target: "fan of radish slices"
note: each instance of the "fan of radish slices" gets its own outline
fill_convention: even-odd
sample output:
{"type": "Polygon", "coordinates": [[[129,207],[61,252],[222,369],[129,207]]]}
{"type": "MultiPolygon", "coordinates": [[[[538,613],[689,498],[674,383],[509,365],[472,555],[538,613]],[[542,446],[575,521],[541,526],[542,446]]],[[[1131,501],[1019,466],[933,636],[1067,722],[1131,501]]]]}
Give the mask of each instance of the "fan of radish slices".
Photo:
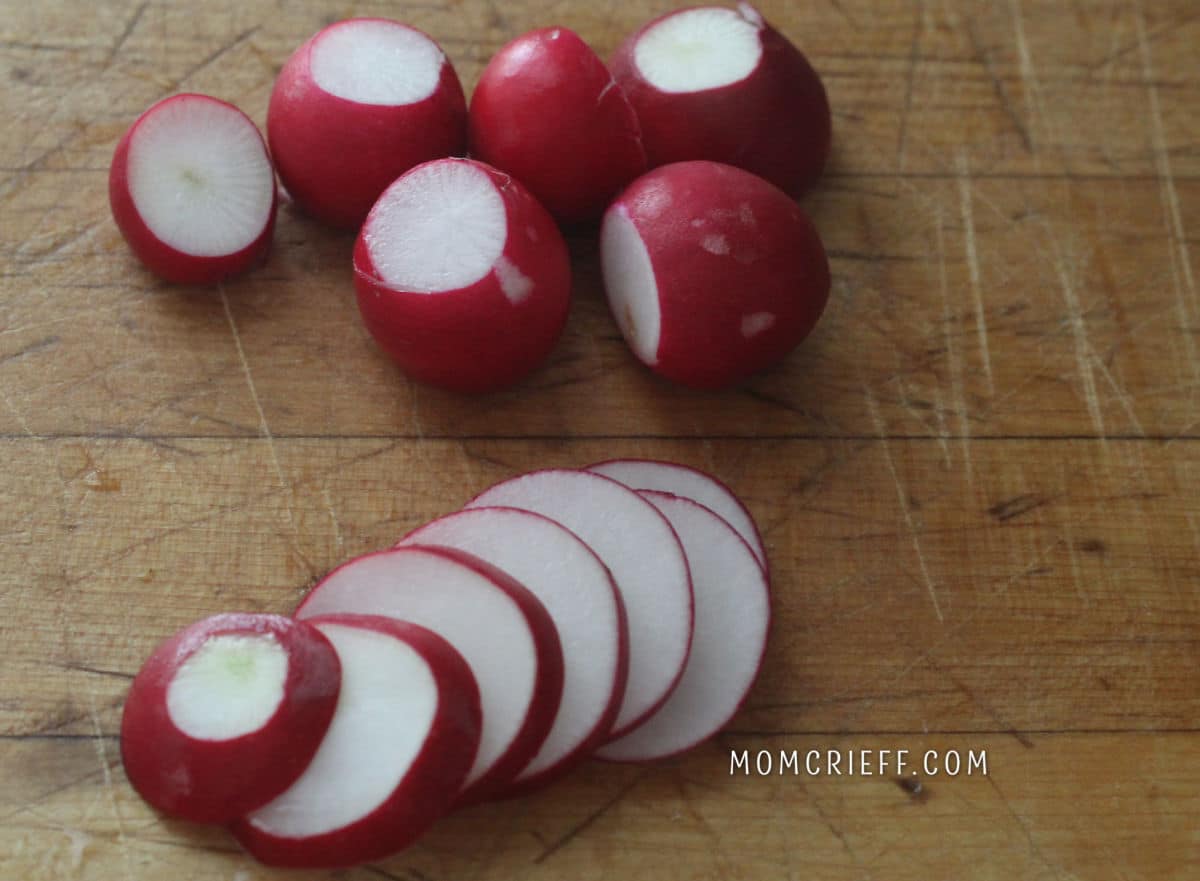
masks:
{"type": "Polygon", "coordinates": [[[477,495],[462,509],[416,529],[390,548],[346,562],[314,587],[291,618],[262,614],[221,614],[190,625],[158,647],[135,678],[124,707],[120,745],[128,779],[147,802],[171,817],[226,825],[250,854],[268,865],[317,868],[344,867],[385,857],[411,843],[450,809],[537,790],[591,756],[614,761],[649,761],[691,749],[719,731],[735,713],[755,680],[765,646],[770,616],[767,560],[750,513],[723,483],[688,466],[644,460],[613,460],[581,470],[549,469],[514,477],[477,495]]]}
{"type": "Polygon", "coordinates": [[[180,94],[156,103],[136,120],[117,147],[110,170],[110,201],[116,223],[139,260],[169,282],[211,284],[241,273],[265,259],[273,234],[277,207],[276,174],[294,206],[329,226],[359,231],[352,262],[360,316],[379,347],[413,379],[465,394],[511,387],[545,362],[564,330],[571,296],[570,256],[558,225],[593,228],[599,221],[604,285],[612,314],[635,357],[662,377],[703,390],[728,387],[781,360],[811,332],[829,297],[829,270],[820,237],[794,200],[820,177],[831,145],[830,109],[822,82],[803,54],[746,2],[734,9],[710,6],[678,10],[652,21],[625,40],[607,66],[583,39],[563,26],[534,30],[506,44],[487,64],[468,103],[453,65],[433,38],[406,24],[377,17],[337,21],[310,37],[283,64],[270,97],[266,141],[241,110],[207,95],[180,94]]]}

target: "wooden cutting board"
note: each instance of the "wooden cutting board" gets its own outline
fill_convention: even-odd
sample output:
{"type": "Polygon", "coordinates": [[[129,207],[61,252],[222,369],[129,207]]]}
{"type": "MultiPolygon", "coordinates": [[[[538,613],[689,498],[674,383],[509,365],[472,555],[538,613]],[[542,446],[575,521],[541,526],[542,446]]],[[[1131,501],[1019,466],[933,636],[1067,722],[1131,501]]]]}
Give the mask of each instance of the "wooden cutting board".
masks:
{"type": "Polygon", "coordinates": [[[634,363],[604,310],[593,240],[574,238],[577,278],[571,323],[550,364],[514,392],[463,400],[408,383],[374,348],[357,319],[349,273],[350,240],[283,209],[271,260],[259,272],[215,290],[174,290],[138,268],[108,214],[105,173],[116,139],[153,100],[184,89],[231,99],[262,124],[274,73],[291,50],[325,22],[355,13],[399,16],[439,38],[469,88],[492,52],[519,32],[556,22],[576,29],[604,53],[666,3],[436,1],[404,4],[81,2],[6,3],[0,22],[0,450],[0,878],[257,880],[286,877],[253,865],[223,832],[164,822],[142,805],[123,777],[116,734],[127,680],[158,640],[193,618],[226,609],[286,611],[330,567],[457,506],[493,481],[543,464],[574,466],[621,455],[672,459],[713,471],[742,494],[763,528],[774,573],[775,623],[765,668],[747,706],[718,740],[676,760],[637,768],[594,763],[541,795],[448,818],[420,845],[381,865],[315,878],[470,879],[1190,879],[1200,858],[1200,503],[1200,151],[1200,17],[1192,0],[765,1],[763,13],[806,50],[826,81],[835,111],[835,153],[825,182],[804,201],[824,236],[836,275],[831,306],[816,333],[783,367],[730,394],[700,395],[665,386],[634,363]],[[826,756],[861,750],[909,750],[904,772],[829,775],[826,756]],[[729,772],[740,751],[772,759],[771,774],[729,772]],[[969,751],[986,751],[987,774],[965,772],[969,751]],[[950,777],[944,755],[955,750],[964,768],[950,777]],[[796,750],[801,773],[779,767],[796,750]]]}

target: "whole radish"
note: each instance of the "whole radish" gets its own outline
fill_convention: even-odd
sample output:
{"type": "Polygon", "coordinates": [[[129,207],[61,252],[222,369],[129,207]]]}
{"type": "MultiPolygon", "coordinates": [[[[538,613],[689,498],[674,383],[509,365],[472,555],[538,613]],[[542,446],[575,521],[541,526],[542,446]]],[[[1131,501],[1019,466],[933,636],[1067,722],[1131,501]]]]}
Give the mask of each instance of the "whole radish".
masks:
{"type": "Polygon", "coordinates": [[[276,185],[266,146],[253,122],[232,104],[201,94],[179,94],[155,103],[135,121],[118,144],[110,167],[109,192],[112,213],[120,231],[139,260],[159,276],[171,282],[195,284],[214,283],[243,272],[264,257],[270,246],[276,212],[276,185]]]}
{"type": "Polygon", "coordinates": [[[781,360],[812,331],[827,302],[830,286],[829,267],[823,245],[812,223],[790,197],[764,180],[742,170],[712,162],[698,161],[666,165],[639,178],[612,203],[602,223],[600,250],[605,289],[612,314],[635,355],[655,373],[701,390],[727,387],[781,360]]]}
{"type": "Polygon", "coordinates": [[[473,93],[469,114],[471,155],[517,177],[560,222],[573,223],[592,221],[600,217],[610,198],[647,168],[637,116],[625,95],[596,53],[573,31],[558,26],[529,32],[508,43],[489,61],[473,93]]]}
{"type": "Polygon", "coordinates": [[[746,2],[733,9],[710,6],[676,10],[650,22],[622,43],[611,61],[612,72],[637,112],[651,167],[696,158],[732,164],[758,174],[794,196],[815,183],[825,164],[831,144],[831,113],[823,83],[803,54],[746,2]]]}
{"type": "Polygon", "coordinates": [[[414,28],[387,19],[361,18],[337,22],[323,29],[295,51],[278,74],[268,109],[268,139],[281,181],[296,203],[310,215],[335,226],[354,228],[360,225],[378,196],[398,175],[427,160],[466,153],[466,104],[460,82],[448,58],[431,38],[414,28]]]}

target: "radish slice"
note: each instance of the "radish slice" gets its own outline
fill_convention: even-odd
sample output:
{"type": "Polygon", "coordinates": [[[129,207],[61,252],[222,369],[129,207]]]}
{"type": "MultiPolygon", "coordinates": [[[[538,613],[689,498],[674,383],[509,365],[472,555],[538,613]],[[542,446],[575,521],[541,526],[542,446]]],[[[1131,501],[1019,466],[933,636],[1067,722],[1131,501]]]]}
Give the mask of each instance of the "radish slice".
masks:
{"type": "Polygon", "coordinates": [[[564,774],[606,740],[619,710],[626,683],[628,660],[628,631],[620,596],[606,567],[589,547],[568,530],[544,516],[513,508],[494,507],[465,510],[443,517],[405,536],[398,546],[417,544],[457,548],[493,564],[516,579],[541,601],[552,618],[562,645],[564,665],[562,700],[552,726],[537,754],[506,789],[504,795],[532,790],[564,774]]]}
{"type": "Polygon", "coordinates": [[[571,276],[566,246],[551,217],[517,181],[487,165],[469,160],[445,159],[420,165],[395,181],[378,200],[364,224],[354,252],[355,283],[363,321],[379,345],[413,378],[460,392],[480,392],[498,389],[524,377],[546,358],[563,329],[569,305],[571,276]]]}
{"type": "Polygon", "coordinates": [[[640,494],[666,516],[681,539],[693,576],[696,607],[693,646],[681,681],[664,705],[651,717],[627,735],[600,748],[598,757],[620,761],[643,761],[669,756],[694,747],[722,728],[736,712],[756,678],[764,652],[770,616],[769,591],[764,571],[747,543],[719,516],[693,501],[664,493],[644,491],[640,494]]]}
{"type": "Polygon", "coordinates": [[[712,476],[698,470],[680,464],[638,459],[622,459],[602,462],[589,466],[587,470],[609,477],[635,490],[660,491],[689,499],[707,507],[731,525],[751,548],[763,568],[767,569],[767,559],[761,536],[750,513],[730,488],[712,476]]]}
{"type": "Polygon", "coordinates": [[[433,159],[466,153],[466,103],[459,79],[440,47],[427,34],[398,22],[379,18],[360,18],[336,22],[321,30],[293,53],[278,74],[268,110],[268,136],[283,185],[302,209],[324,222],[347,228],[359,228],[375,200],[393,180],[414,166],[433,159]]]}
{"type": "Polygon", "coordinates": [[[609,568],[622,598],[628,620],[630,661],[627,685],[612,737],[621,736],[651,714],[666,700],[681,675],[688,655],[692,629],[693,601],[687,562],[670,524],[651,504],[614,480],[587,472],[554,468],[520,476],[494,486],[468,503],[467,508],[502,506],[525,509],[553,519],[580,537],[609,568]]]}
{"type": "Polygon", "coordinates": [[[365,555],[336,569],[317,585],[295,613],[299,620],[330,613],[369,614],[405,620],[429,628],[445,638],[465,658],[479,684],[482,702],[483,726],[478,754],[465,780],[459,803],[466,804],[488,797],[497,788],[507,785],[538,751],[555,718],[562,691],[563,665],[561,646],[552,620],[535,596],[500,570],[467,554],[447,548],[407,547],[365,555]]]}
{"type": "Polygon", "coordinates": [[[332,643],[343,668],[343,687],[331,725],[303,775],[283,795],[232,825],[233,834],[255,858],[269,865],[311,868],[334,868],[382,858],[410,844],[450,807],[476,752],[481,724],[478,688],[465,661],[445,640],[425,628],[387,618],[353,615],[328,615],[310,621],[332,643]]]}
{"type": "Polygon", "coordinates": [[[116,223],[136,256],[150,269],[168,281],[183,283],[212,283],[242,272],[263,256],[269,247],[276,213],[276,188],[273,168],[262,138],[253,122],[233,105],[204,95],[180,94],[155,103],[137,119],[119,143],[110,168],[109,189],[111,207],[116,223]]]}
{"type": "Polygon", "coordinates": [[[332,645],[313,627],[274,615],[222,614],[196,622],[158,646],[134,680],[124,707],[121,734],[122,757],[130,783],[149,804],[170,815],[198,822],[227,822],[270,801],[290,786],[308,765],[332,717],[339,693],[340,667],[332,645]]]}

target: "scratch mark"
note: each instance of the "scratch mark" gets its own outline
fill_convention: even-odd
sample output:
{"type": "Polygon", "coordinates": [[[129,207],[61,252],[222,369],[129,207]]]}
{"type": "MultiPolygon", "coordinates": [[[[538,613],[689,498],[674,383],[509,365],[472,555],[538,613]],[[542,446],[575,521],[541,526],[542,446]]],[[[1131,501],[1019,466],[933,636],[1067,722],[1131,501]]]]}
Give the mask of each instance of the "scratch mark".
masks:
{"type": "MultiPolygon", "coordinates": [[[[1030,852],[1043,866],[1054,874],[1056,878],[1063,878],[1064,874],[1062,869],[1048,860],[1035,841],[1028,823],[1017,812],[991,774],[984,777],[1000,799],[1005,809],[1015,822],[1025,838],[1030,852]]],[[[1078,876],[1067,872],[1067,877],[1078,880],[1078,876]]]]}
{"type": "MultiPolygon", "coordinates": [[[[1021,0],[1008,0],[1013,21],[1014,39],[1018,57],[1018,68],[1021,79],[1025,86],[1027,110],[1031,120],[1045,116],[1041,111],[1040,90],[1036,72],[1026,38],[1021,4],[1021,0]]],[[[1040,151],[1034,149],[1032,156],[1035,170],[1041,172],[1040,151]]],[[[1032,132],[1029,132],[1031,145],[1033,143],[1032,132]]]]}
{"type": "Polygon", "coordinates": [[[911,113],[922,32],[922,25],[925,13],[925,0],[920,1],[914,13],[913,31],[910,44],[904,104],[901,111],[900,127],[897,146],[897,169],[902,172],[905,168],[908,139],[909,120],[911,113]]]}
{"type": "Polygon", "coordinates": [[[1151,122],[1151,132],[1164,212],[1167,216],[1173,246],[1171,264],[1181,331],[1194,375],[1200,379],[1200,359],[1197,354],[1195,342],[1189,330],[1194,324],[1192,313],[1197,303],[1197,290],[1181,213],[1180,202],[1170,161],[1159,95],[1145,21],[1143,3],[1139,0],[1135,5],[1135,19],[1141,58],[1143,78],[1147,91],[1151,122]]]}
{"type": "Polygon", "coordinates": [[[1067,318],[1074,340],[1077,371],[1083,384],[1085,402],[1094,428],[1102,440],[1106,438],[1103,415],[1098,396],[1093,369],[1093,352],[1079,300],[1069,268],[1063,254],[1059,253],[1054,263],[1068,312],[1067,318]]]}
{"type": "Polygon", "coordinates": [[[1025,123],[1017,113],[1008,92],[996,70],[992,59],[978,35],[972,20],[967,20],[964,28],[973,49],[984,68],[999,106],[1010,122],[1017,134],[1026,152],[1032,155],[1035,151],[1033,140],[1025,123]]]}
{"type": "Polygon", "coordinates": [[[95,691],[89,694],[90,706],[90,714],[94,732],[93,740],[100,765],[105,789],[117,830],[116,839],[125,864],[126,876],[132,881],[136,877],[133,868],[133,864],[130,857],[124,822],[118,803],[105,740],[100,724],[95,691]]]}
{"type": "Polygon", "coordinates": [[[1030,494],[1024,494],[997,503],[986,509],[989,515],[999,522],[1007,522],[1050,503],[1051,499],[1047,497],[1041,497],[1030,494]]]}
{"type": "Polygon", "coordinates": [[[60,337],[56,336],[51,336],[30,344],[14,352],[0,355],[0,364],[20,359],[26,356],[57,345],[60,341],[60,337]]]}
{"type": "Polygon", "coordinates": [[[261,434],[267,442],[270,459],[283,495],[284,507],[292,534],[292,550],[308,570],[310,577],[315,577],[317,571],[299,547],[299,531],[293,508],[295,493],[294,486],[286,479],[278,456],[277,447],[263,408],[237,326],[223,285],[218,285],[221,301],[252,400],[258,415],[261,434]]]}
{"type": "Polygon", "coordinates": [[[964,241],[972,295],[975,309],[976,328],[980,343],[980,349],[989,396],[994,395],[994,388],[986,319],[983,300],[980,266],[978,257],[971,185],[968,160],[965,150],[960,150],[957,157],[957,175],[960,199],[960,211],[964,228],[964,241]]]}
{"type": "Polygon", "coordinates": [[[328,485],[322,487],[322,495],[328,512],[335,531],[335,540],[339,555],[344,551],[344,539],[340,522],[335,511],[328,485]]]}
{"type": "Polygon", "coordinates": [[[818,801],[810,795],[808,801],[821,821],[833,836],[837,839],[845,853],[849,856],[855,866],[866,873],[865,877],[869,878],[873,877],[863,864],[859,855],[850,843],[843,831],[834,822],[818,801]]]}
{"type": "Polygon", "coordinates": [[[219,48],[188,70],[177,79],[170,83],[166,91],[175,91],[191,78],[214,63],[222,57],[251,38],[261,29],[261,25],[257,25],[235,36],[232,41],[219,48]]]}
{"type": "Polygon", "coordinates": [[[961,357],[954,340],[955,335],[950,333],[951,315],[945,254],[944,229],[942,215],[940,209],[935,212],[935,230],[939,269],[939,284],[943,310],[943,331],[951,382],[951,389],[954,405],[957,411],[964,465],[968,486],[973,487],[973,468],[970,445],[970,424],[964,390],[963,373],[961,357]]]}
{"type": "Polygon", "coordinates": [[[886,429],[882,421],[874,396],[869,387],[864,384],[864,392],[869,410],[884,453],[885,458],[897,495],[906,526],[911,538],[924,584],[931,600],[935,614],[939,622],[944,622],[943,616],[934,583],[930,575],[921,544],[919,534],[909,509],[909,500],[901,482],[888,443],[886,429]]]}
{"type": "Polygon", "coordinates": [[[149,0],[145,0],[135,11],[114,43],[103,65],[104,70],[110,67],[140,21],[149,4],[149,0]]]}
{"type": "Polygon", "coordinates": [[[543,850],[533,861],[534,865],[540,865],[593,825],[610,810],[622,800],[640,783],[647,777],[651,770],[647,769],[640,773],[624,786],[612,797],[601,805],[583,820],[571,828],[562,836],[543,850]]]}

